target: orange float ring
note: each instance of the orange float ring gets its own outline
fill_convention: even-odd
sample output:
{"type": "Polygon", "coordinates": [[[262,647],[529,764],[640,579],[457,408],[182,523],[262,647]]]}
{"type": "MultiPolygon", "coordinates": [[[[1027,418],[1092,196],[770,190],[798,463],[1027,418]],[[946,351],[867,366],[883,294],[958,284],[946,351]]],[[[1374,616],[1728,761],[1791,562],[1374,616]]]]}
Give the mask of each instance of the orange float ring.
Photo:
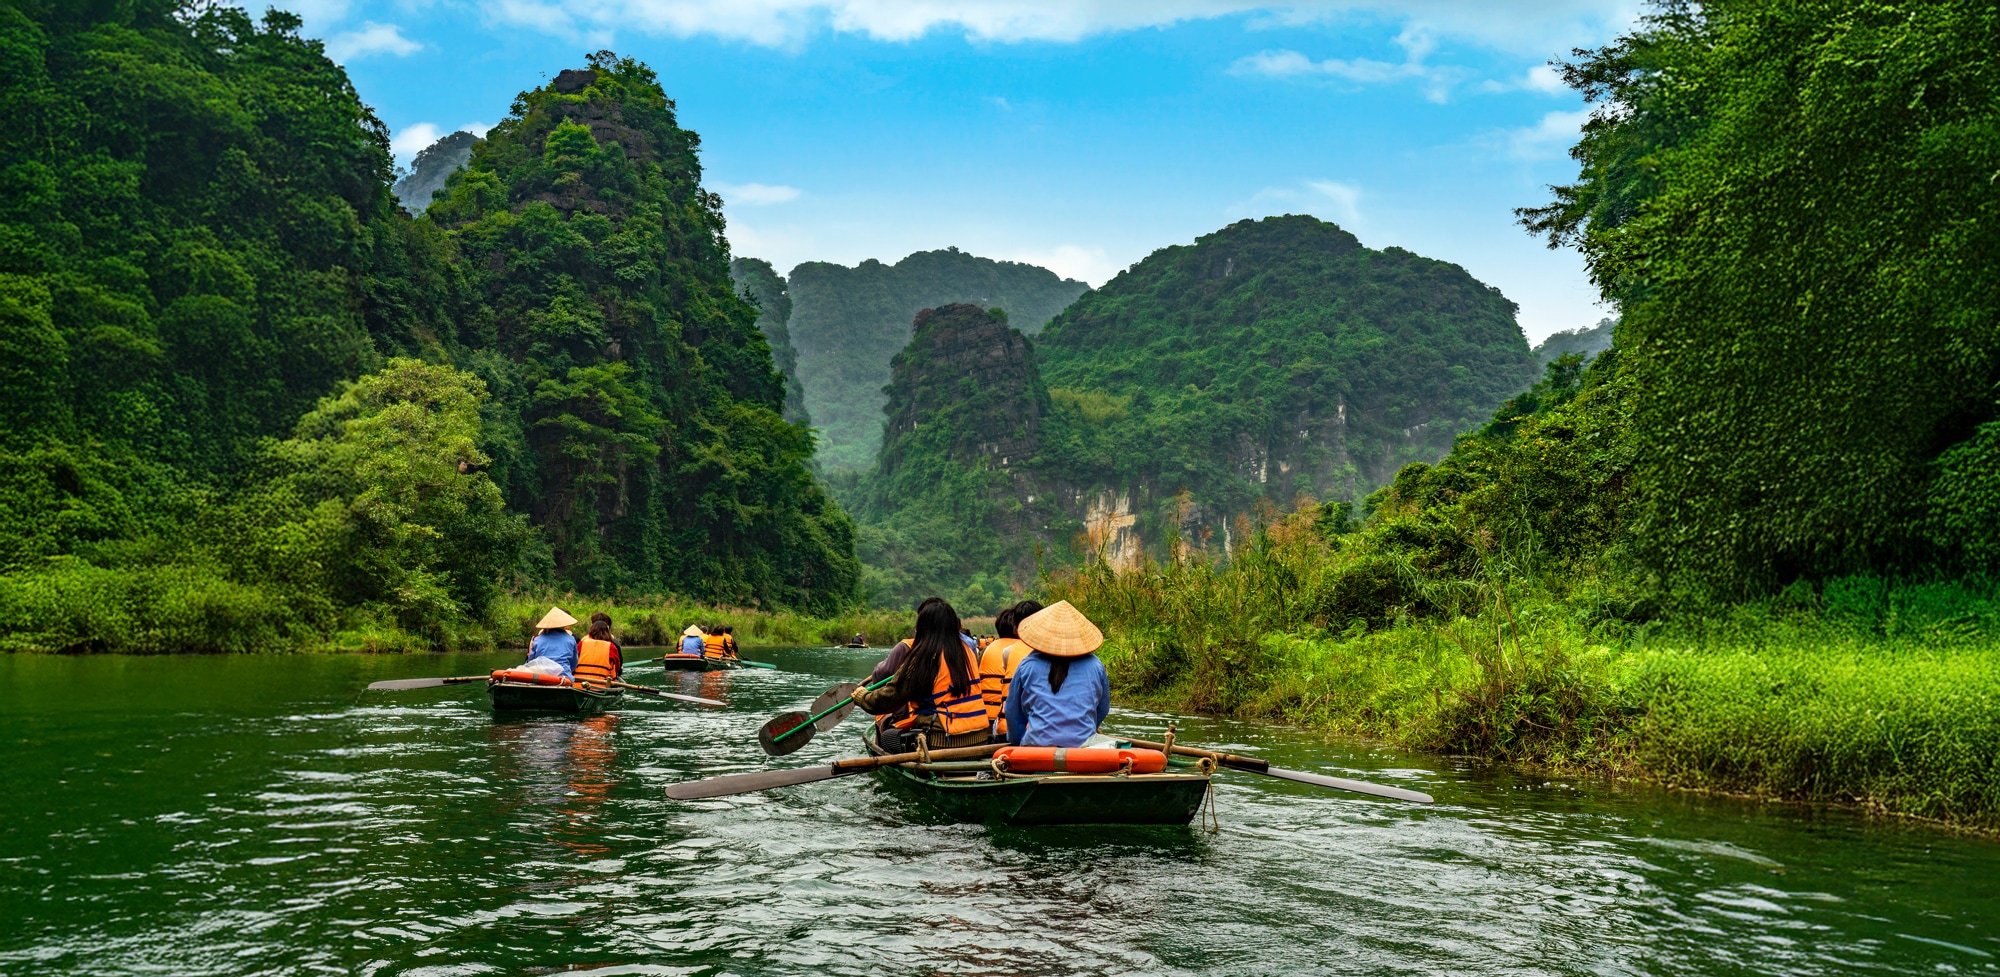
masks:
{"type": "Polygon", "coordinates": [[[558,686],[565,686],[573,684],[570,679],[560,675],[531,671],[524,669],[500,669],[491,672],[490,679],[494,680],[527,684],[558,686]]]}
{"type": "Polygon", "coordinates": [[[996,752],[995,758],[1002,760],[1009,771],[1019,773],[1061,772],[1074,773],[1114,773],[1124,769],[1129,760],[1131,773],[1157,773],[1166,769],[1167,756],[1158,750],[1131,748],[1104,748],[1086,747],[1072,748],[1009,746],[996,752]]]}

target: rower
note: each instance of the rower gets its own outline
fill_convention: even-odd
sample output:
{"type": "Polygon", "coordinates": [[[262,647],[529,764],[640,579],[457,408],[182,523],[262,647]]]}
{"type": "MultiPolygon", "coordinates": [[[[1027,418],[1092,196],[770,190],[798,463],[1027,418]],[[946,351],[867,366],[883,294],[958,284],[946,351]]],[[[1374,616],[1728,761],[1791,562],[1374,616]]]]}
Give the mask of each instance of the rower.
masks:
{"type": "Polygon", "coordinates": [[[532,640],[525,660],[531,661],[537,658],[547,658],[560,666],[565,677],[572,676],[577,660],[577,640],[568,629],[577,623],[577,619],[559,607],[554,607],[535,625],[539,632],[532,640]]]}
{"type": "Polygon", "coordinates": [[[681,655],[701,655],[704,651],[704,632],[696,625],[691,624],[684,630],[679,649],[681,655]]]}
{"type": "Polygon", "coordinates": [[[860,709],[880,717],[877,727],[878,742],[884,749],[894,753],[912,747],[918,734],[925,734],[932,748],[973,745],[986,741],[989,727],[982,701],[980,667],[975,645],[961,631],[958,615],[948,602],[933,596],[918,606],[916,636],[899,644],[876,670],[878,679],[894,674],[894,680],[876,689],[858,688],[851,695],[860,709]]]}
{"type": "Polygon", "coordinates": [[[593,613],[586,637],[578,642],[574,676],[578,681],[602,685],[620,678],[622,674],[622,650],[613,638],[611,620],[607,613],[593,613]]]}
{"type": "Polygon", "coordinates": [[[1019,638],[1034,650],[1015,670],[1003,709],[1010,743],[1018,745],[1066,747],[1082,747],[1104,721],[1109,711],[1108,674],[1094,652],[1103,644],[1103,633],[1067,601],[1061,601],[1022,620],[1018,627],[1019,638]]]}

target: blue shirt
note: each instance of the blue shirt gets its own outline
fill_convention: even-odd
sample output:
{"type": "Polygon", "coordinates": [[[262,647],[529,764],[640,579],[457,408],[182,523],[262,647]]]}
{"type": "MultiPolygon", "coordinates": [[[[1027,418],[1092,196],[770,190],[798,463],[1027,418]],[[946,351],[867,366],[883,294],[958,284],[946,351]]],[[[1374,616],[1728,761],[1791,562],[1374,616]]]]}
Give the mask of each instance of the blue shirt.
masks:
{"type": "Polygon", "coordinates": [[[681,654],[698,655],[703,654],[704,648],[703,637],[695,635],[683,636],[680,646],[681,654]]]}
{"type": "Polygon", "coordinates": [[[572,678],[578,655],[578,642],[574,636],[565,632],[540,634],[532,640],[528,659],[542,657],[554,660],[562,666],[564,675],[572,678]]]}
{"type": "Polygon", "coordinates": [[[1004,709],[1010,742],[1016,745],[1063,747],[1080,747],[1095,733],[1109,712],[1108,674],[1094,653],[1071,658],[1069,671],[1061,690],[1052,692],[1049,679],[1050,657],[1037,650],[1020,663],[1013,676],[1004,709]]]}

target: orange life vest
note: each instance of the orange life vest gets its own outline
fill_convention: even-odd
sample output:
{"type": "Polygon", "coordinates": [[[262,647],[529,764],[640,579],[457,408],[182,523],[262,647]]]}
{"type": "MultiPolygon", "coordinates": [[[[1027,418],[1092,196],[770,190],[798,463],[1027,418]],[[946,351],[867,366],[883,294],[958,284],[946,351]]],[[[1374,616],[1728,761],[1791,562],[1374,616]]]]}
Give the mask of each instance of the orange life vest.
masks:
{"type": "Polygon", "coordinates": [[[966,656],[966,666],[969,683],[966,695],[954,695],[951,690],[951,672],[947,661],[941,658],[931,694],[926,702],[917,703],[912,714],[894,723],[897,728],[910,728],[921,718],[937,716],[945,736],[956,736],[984,730],[988,727],[987,713],[983,706],[979,662],[974,650],[961,641],[960,646],[966,656]]]}
{"type": "Polygon", "coordinates": [[[610,681],[618,677],[612,662],[612,642],[586,637],[578,642],[578,657],[572,672],[578,681],[602,683],[610,681]]]}
{"type": "Polygon", "coordinates": [[[1008,770],[1021,773],[1047,772],[1088,773],[1113,773],[1124,769],[1127,762],[1131,762],[1130,773],[1159,773],[1167,768],[1166,754],[1156,750],[1132,748],[1073,748],[1008,746],[996,752],[995,759],[1003,762],[1008,770]]]}
{"type": "Polygon", "coordinates": [[[728,644],[725,636],[718,634],[705,634],[703,638],[703,653],[706,658],[722,658],[727,656],[728,644]]]}
{"type": "Polygon", "coordinates": [[[1033,649],[1017,638],[996,638],[987,649],[982,661],[982,691],[985,709],[989,719],[996,723],[994,736],[1005,736],[1004,705],[1015,670],[1033,649]]]}

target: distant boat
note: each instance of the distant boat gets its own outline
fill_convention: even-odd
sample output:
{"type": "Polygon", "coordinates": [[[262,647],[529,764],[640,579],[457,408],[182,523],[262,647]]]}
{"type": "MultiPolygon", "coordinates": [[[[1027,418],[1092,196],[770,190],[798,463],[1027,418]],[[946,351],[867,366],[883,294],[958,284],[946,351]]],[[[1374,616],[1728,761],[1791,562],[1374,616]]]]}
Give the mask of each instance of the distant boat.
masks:
{"type": "Polygon", "coordinates": [[[691,654],[674,654],[663,656],[657,660],[663,669],[670,671],[703,672],[740,669],[744,666],[737,658],[714,658],[703,655],[691,654]]]}

